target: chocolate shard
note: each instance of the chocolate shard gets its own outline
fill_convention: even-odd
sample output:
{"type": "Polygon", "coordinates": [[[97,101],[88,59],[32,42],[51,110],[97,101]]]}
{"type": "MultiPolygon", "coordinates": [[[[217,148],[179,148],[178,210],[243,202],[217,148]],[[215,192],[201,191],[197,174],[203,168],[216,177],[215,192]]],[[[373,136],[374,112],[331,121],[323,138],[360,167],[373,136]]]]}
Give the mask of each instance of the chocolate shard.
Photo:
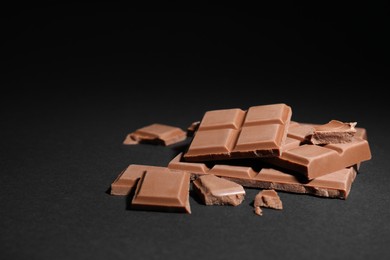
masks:
{"type": "Polygon", "coordinates": [[[229,159],[240,158],[250,158],[279,156],[282,150],[282,146],[286,138],[288,127],[292,113],[291,108],[285,104],[273,104],[250,107],[247,111],[239,109],[229,109],[215,110],[206,112],[192,141],[184,157],[188,161],[194,162],[229,159]]]}
{"type": "Polygon", "coordinates": [[[236,206],[242,203],[245,197],[245,192],[244,188],[240,185],[234,182],[224,179],[218,177],[214,175],[203,175],[196,179],[193,183],[193,187],[198,195],[206,205],[229,205],[236,206]]]}
{"type": "Polygon", "coordinates": [[[142,143],[146,143],[157,144],[167,146],[176,143],[180,142],[186,139],[186,133],[180,128],[162,124],[157,124],[152,124],[136,130],[135,132],[128,134],[122,144],[128,145],[132,145],[142,143]]]}
{"type": "Polygon", "coordinates": [[[356,131],[355,127],[357,123],[356,122],[344,123],[340,121],[336,120],[332,120],[326,124],[314,127],[314,130],[311,136],[311,143],[319,145],[328,144],[333,144],[353,142],[352,141],[356,131]]]}
{"type": "Polygon", "coordinates": [[[165,169],[150,170],[145,172],[142,177],[138,182],[134,196],[131,203],[131,207],[135,209],[158,211],[178,212],[191,214],[189,199],[190,176],[187,172],[179,171],[167,171],[165,169]]]}
{"type": "Polygon", "coordinates": [[[281,202],[280,198],[275,190],[261,190],[256,196],[254,202],[254,210],[257,215],[262,215],[262,211],[260,207],[264,207],[281,210],[283,209],[282,200],[281,202]]]}

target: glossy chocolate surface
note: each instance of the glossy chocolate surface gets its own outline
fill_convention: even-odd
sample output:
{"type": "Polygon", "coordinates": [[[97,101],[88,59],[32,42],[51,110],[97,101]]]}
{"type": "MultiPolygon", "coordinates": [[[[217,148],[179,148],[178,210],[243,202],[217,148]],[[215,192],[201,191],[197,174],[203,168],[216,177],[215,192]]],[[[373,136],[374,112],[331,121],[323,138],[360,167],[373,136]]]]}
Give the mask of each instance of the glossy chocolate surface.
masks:
{"type": "Polygon", "coordinates": [[[206,112],[192,141],[184,157],[188,161],[205,161],[225,159],[266,157],[279,156],[287,134],[288,127],[292,113],[290,107],[284,104],[275,104],[271,105],[254,106],[245,111],[240,109],[229,109],[215,110],[206,112]]]}

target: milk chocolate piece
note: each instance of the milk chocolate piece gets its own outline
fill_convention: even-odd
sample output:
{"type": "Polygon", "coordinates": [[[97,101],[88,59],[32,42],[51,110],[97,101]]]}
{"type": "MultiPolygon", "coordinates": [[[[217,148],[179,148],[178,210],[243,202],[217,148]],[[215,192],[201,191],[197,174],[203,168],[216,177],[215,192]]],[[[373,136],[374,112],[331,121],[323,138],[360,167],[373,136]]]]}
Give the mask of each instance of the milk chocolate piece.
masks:
{"type": "Polygon", "coordinates": [[[306,139],[308,130],[311,126],[305,125],[299,126],[290,127],[286,141],[287,146],[283,148],[283,153],[280,157],[268,158],[263,158],[263,160],[279,167],[294,171],[303,175],[306,179],[311,179],[348,167],[352,166],[364,161],[371,159],[371,154],[368,142],[365,140],[360,138],[354,137],[351,142],[339,144],[329,144],[322,146],[307,144],[302,144],[306,139]]]}
{"type": "Polygon", "coordinates": [[[254,207],[254,211],[256,215],[262,216],[263,214],[262,213],[262,209],[259,207],[254,207]]]}
{"type": "MultiPolygon", "coordinates": [[[[304,140],[303,142],[298,139],[293,139],[288,137],[286,140],[285,145],[282,147],[285,149],[293,148],[300,144],[300,143],[304,143],[304,140]]],[[[368,140],[367,131],[365,128],[357,127],[355,128],[356,132],[354,136],[356,138],[365,139],[363,140],[368,140]]],[[[298,123],[294,121],[291,121],[289,127],[292,128],[298,126],[308,126],[310,130],[315,129],[313,128],[321,125],[316,124],[302,123],[298,123]]],[[[354,167],[358,170],[359,170],[361,163],[357,163],[354,167]]]]}
{"type": "Polygon", "coordinates": [[[132,208],[145,210],[162,211],[174,212],[191,213],[189,201],[190,174],[182,171],[167,171],[165,169],[159,169],[147,170],[139,181],[131,204],[132,208]]]}
{"type": "Polygon", "coordinates": [[[245,197],[245,192],[244,188],[240,185],[234,182],[224,179],[218,177],[214,175],[203,175],[196,179],[193,183],[193,187],[199,196],[206,205],[231,205],[236,206],[242,203],[245,197]]]}
{"type": "Polygon", "coordinates": [[[209,167],[203,163],[189,163],[182,160],[182,154],[179,154],[169,163],[168,168],[178,170],[185,170],[196,176],[211,174],[233,181],[245,187],[253,188],[272,189],[295,193],[304,193],[322,197],[327,197],[345,199],[348,197],[352,184],[356,176],[356,171],[354,167],[350,167],[335,171],[309,181],[301,178],[300,176],[294,175],[290,172],[278,170],[270,168],[263,168],[260,170],[255,170],[251,167],[218,164],[209,167]]]}
{"type": "Polygon", "coordinates": [[[256,196],[254,202],[254,210],[257,215],[262,215],[262,211],[260,207],[264,207],[276,209],[281,210],[283,209],[282,200],[281,202],[280,198],[275,190],[261,190],[256,196]]]}
{"type": "Polygon", "coordinates": [[[246,111],[239,109],[229,109],[215,110],[206,112],[192,141],[184,158],[188,161],[194,162],[216,160],[239,158],[250,158],[279,156],[287,134],[288,127],[292,113],[290,107],[284,104],[274,104],[270,105],[255,106],[251,107],[246,111]]]}
{"type": "Polygon", "coordinates": [[[311,143],[319,145],[320,144],[327,144],[346,143],[351,142],[354,135],[355,135],[356,131],[355,127],[357,123],[356,122],[346,123],[336,120],[332,120],[328,123],[323,125],[318,126],[314,126],[314,130],[311,136],[311,143]]]}
{"type": "Polygon", "coordinates": [[[170,170],[164,167],[150,166],[133,164],[131,165],[130,165],[124,170],[120,173],[116,179],[111,185],[111,192],[110,190],[111,195],[128,195],[132,190],[135,186],[137,182],[143,175],[146,171],[153,170],[158,170],[168,172],[170,170]]]}
{"type": "Polygon", "coordinates": [[[123,143],[123,144],[128,145],[132,145],[140,143],[145,143],[158,144],[167,146],[176,143],[180,142],[186,139],[186,133],[180,128],[156,123],[139,129],[134,132],[127,135],[123,143]]]}

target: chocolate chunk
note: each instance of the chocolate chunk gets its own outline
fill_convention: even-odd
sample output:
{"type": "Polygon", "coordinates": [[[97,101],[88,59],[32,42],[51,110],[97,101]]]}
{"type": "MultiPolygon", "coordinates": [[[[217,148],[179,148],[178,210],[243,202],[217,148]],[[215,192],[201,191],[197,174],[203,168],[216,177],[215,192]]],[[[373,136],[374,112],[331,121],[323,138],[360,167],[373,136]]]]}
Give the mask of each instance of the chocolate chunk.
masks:
{"type": "Polygon", "coordinates": [[[321,144],[329,144],[346,143],[351,142],[354,135],[355,135],[356,131],[355,127],[357,123],[356,122],[346,123],[336,120],[332,120],[328,123],[320,126],[315,126],[313,133],[311,136],[311,142],[318,145],[321,144]]]}
{"type": "Polygon", "coordinates": [[[180,142],[186,139],[186,133],[181,129],[177,127],[170,126],[161,124],[153,124],[139,129],[134,132],[127,135],[123,143],[123,144],[127,145],[131,145],[141,143],[145,143],[158,144],[167,146],[176,143],[180,142]]]}
{"type": "Polygon", "coordinates": [[[132,201],[131,207],[135,209],[175,212],[191,213],[189,201],[189,196],[190,174],[182,171],[166,171],[166,167],[162,169],[147,170],[139,181],[132,201]]]}
{"type": "Polygon", "coordinates": [[[256,215],[262,216],[262,209],[259,207],[254,207],[254,211],[256,215]]]}
{"type": "Polygon", "coordinates": [[[344,199],[348,197],[352,184],[356,176],[356,171],[354,167],[343,168],[343,169],[325,174],[310,181],[304,180],[288,172],[269,168],[264,168],[256,171],[250,166],[243,166],[225,165],[217,164],[209,167],[203,163],[189,163],[182,160],[182,154],[179,154],[169,163],[168,168],[178,170],[182,170],[190,172],[194,177],[209,174],[211,174],[231,180],[245,187],[268,189],[273,189],[295,193],[305,193],[317,196],[344,199]]]}
{"type": "Polygon", "coordinates": [[[264,207],[276,209],[281,210],[283,209],[282,200],[281,202],[280,198],[275,190],[263,190],[258,193],[255,198],[254,203],[254,210],[257,215],[262,215],[262,211],[260,207],[264,207]]]}
{"type": "Polygon", "coordinates": [[[215,110],[206,112],[192,141],[184,157],[188,161],[194,162],[237,158],[250,158],[279,156],[287,134],[288,127],[292,113],[290,107],[284,104],[274,104],[272,105],[254,106],[245,111],[238,109],[229,109],[215,110]]]}
{"type": "Polygon", "coordinates": [[[338,144],[329,144],[322,146],[307,144],[300,144],[305,140],[307,131],[308,125],[289,127],[288,136],[286,140],[286,145],[281,156],[272,158],[263,158],[263,160],[276,166],[297,172],[306,178],[311,179],[348,167],[352,166],[364,161],[371,159],[371,154],[369,145],[367,141],[358,137],[354,137],[351,142],[338,144]]]}
{"type": "Polygon", "coordinates": [[[206,205],[231,205],[236,206],[242,203],[245,197],[245,192],[244,188],[240,185],[228,180],[220,178],[216,176],[212,175],[203,175],[196,179],[193,183],[194,189],[202,200],[206,205]]]}

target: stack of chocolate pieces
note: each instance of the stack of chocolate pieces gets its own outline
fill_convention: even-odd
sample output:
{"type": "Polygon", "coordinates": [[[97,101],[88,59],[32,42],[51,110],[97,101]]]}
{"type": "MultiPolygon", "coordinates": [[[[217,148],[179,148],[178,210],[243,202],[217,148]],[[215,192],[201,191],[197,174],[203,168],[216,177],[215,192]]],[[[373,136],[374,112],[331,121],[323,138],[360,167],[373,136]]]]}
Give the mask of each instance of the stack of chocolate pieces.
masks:
{"type": "MultiPolygon", "coordinates": [[[[189,192],[191,185],[203,202],[207,205],[238,205],[244,200],[245,191],[242,187],[272,190],[258,195],[255,212],[261,216],[260,206],[282,209],[282,205],[274,190],[296,193],[305,193],[317,196],[343,199],[347,198],[361,162],[372,159],[365,129],[355,128],[356,122],[349,123],[333,120],[323,125],[291,122],[292,110],[287,104],[270,104],[250,107],[246,110],[236,109],[226,109],[209,111],[205,113],[201,121],[193,124],[189,127],[188,135],[193,139],[186,150],[179,154],[165,167],[131,165],[121,173],[111,186],[111,195],[133,195],[132,204],[133,208],[182,212],[190,213],[189,192]]],[[[153,133],[137,131],[126,138],[125,144],[142,143],[140,137],[145,136],[147,141],[155,140],[157,144],[173,144],[172,140],[183,140],[183,130],[156,124],[151,127],[153,133]]]]}

